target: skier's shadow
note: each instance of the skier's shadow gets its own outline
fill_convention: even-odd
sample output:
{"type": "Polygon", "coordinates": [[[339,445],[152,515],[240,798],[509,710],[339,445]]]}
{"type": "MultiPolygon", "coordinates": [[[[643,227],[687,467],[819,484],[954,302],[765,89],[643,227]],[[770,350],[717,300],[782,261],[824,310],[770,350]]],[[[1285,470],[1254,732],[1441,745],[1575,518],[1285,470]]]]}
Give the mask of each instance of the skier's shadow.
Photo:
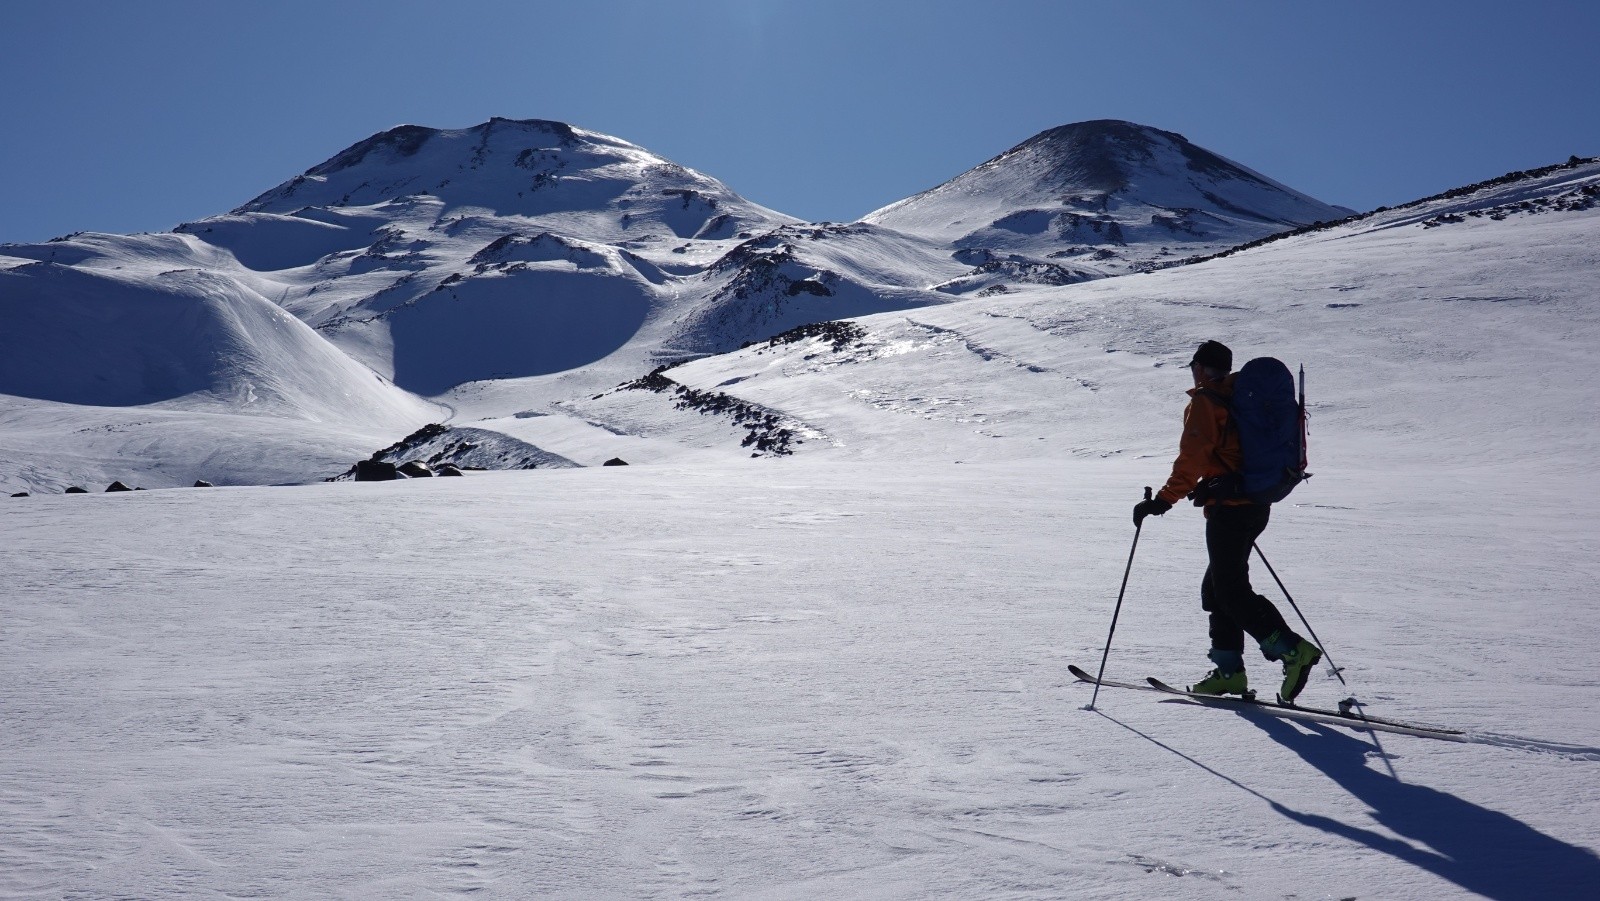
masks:
{"type": "Polygon", "coordinates": [[[1392,771],[1382,772],[1367,765],[1367,754],[1375,748],[1369,741],[1337,728],[1302,722],[1312,733],[1302,732],[1278,717],[1247,715],[1243,717],[1312,764],[1370,808],[1373,820],[1410,842],[1319,815],[1299,812],[1273,802],[1275,809],[1290,819],[1357,842],[1438,875],[1475,894],[1494,899],[1591,897],[1600,883],[1600,856],[1588,849],[1563,842],[1505,814],[1482,807],[1445,792],[1400,780],[1392,771]]]}

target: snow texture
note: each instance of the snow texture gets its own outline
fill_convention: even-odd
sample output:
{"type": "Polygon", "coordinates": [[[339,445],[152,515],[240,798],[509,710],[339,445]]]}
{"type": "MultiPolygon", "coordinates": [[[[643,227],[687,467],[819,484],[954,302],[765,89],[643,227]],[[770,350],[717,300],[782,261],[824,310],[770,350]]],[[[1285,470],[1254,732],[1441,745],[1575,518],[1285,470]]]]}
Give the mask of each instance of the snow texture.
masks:
{"type": "MultiPolygon", "coordinates": [[[[90,235],[0,252],[0,490],[33,496],[0,500],[0,897],[632,897],[1512,899],[1586,897],[1600,881],[1599,512],[1573,498],[1600,448],[1593,422],[1600,385],[1598,161],[1579,160],[1277,239],[1206,262],[1056,285],[993,270],[1002,292],[933,290],[975,267],[945,238],[882,222],[799,225],[620,141],[549,123],[495,123],[462,132],[401,128],[364,142],[235,212],[164,235],[90,235]],[[1132,540],[1131,506],[1169,470],[1194,346],[1207,338],[1307,368],[1313,479],[1276,508],[1260,544],[1349,685],[1319,667],[1303,698],[1321,707],[1353,694],[1374,714],[1465,729],[1461,743],[1308,724],[1111,688],[1092,694],[1065,666],[1098,667],[1132,540]],[[579,465],[378,483],[320,482],[433,422],[397,455],[467,455],[506,468],[540,453],[579,465]],[[803,438],[787,456],[750,457],[751,409],[803,438]],[[539,323],[580,324],[569,340],[502,357],[539,323]],[[113,479],[152,489],[199,479],[233,487],[101,494],[113,479]],[[854,319],[765,341],[820,310],[854,319]],[[624,389],[665,363],[666,391],[624,389]],[[587,363],[554,371],[553,345],[587,363]],[[648,312],[619,345],[632,302],[648,312]]],[[[1188,682],[1209,668],[1198,585],[1205,557],[1198,513],[1186,505],[1144,523],[1109,656],[1107,677],[1188,682]]],[[[1263,186],[1150,130],[1140,140],[1222,186],[1263,186]]],[[[1258,565],[1254,584],[1298,623],[1281,587],[1258,565]]],[[[1255,658],[1249,677],[1270,695],[1276,667],[1255,658]]],[[[1120,169],[1090,169],[1093,183],[1114,194],[1120,169]]]]}

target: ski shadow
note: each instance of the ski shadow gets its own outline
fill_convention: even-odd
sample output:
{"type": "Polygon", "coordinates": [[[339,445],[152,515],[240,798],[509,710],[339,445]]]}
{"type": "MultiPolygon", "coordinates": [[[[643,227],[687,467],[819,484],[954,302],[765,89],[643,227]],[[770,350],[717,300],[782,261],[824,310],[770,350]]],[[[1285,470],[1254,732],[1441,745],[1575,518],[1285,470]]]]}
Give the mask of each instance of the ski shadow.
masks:
{"type": "Polygon", "coordinates": [[[1391,767],[1384,773],[1367,765],[1367,756],[1376,744],[1338,728],[1311,723],[1297,724],[1312,730],[1307,735],[1280,718],[1247,715],[1243,718],[1265,731],[1273,740],[1296,753],[1369,807],[1375,821],[1398,835],[1399,839],[1324,816],[1299,812],[1272,801],[1279,813],[1295,821],[1359,843],[1447,879],[1470,893],[1492,899],[1522,899],[1590,896],[1600,884],[1600,856],[1592,850],[1561,841],[1510,816],[1429,787],[1402,781],[1391,767]]]}

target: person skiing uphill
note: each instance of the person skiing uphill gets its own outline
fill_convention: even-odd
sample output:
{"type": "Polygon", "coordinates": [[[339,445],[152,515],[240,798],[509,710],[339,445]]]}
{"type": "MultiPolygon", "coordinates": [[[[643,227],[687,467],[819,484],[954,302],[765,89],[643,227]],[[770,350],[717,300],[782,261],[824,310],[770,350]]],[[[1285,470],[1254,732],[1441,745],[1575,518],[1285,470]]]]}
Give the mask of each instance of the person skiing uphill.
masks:
{"type": "Polygon", "coordinates": [[[1170,476],[1158,494],[1136,505],[1132,515],[1137,528],[1148,515],[1162,515],[1187,496],[1204,509],[1208,565],[1201,584],[1202,609],[1209,613],[1210,650],[1208,656],[1216,666],[1189,691],[1207,694],[1245,694],[1248,688],[1243,655],[1245,634],[1249,632],[1268,661],[1282,661],[1284,675],[1279,698],[1290,703],[1302,692],[1310,672],[1322,656],[1321,650],[1291,630],[1271,600],[1254,592],[1249,579],[1249,554],[1270,520],[1271,505],[1217,490],[1218,479],[1240,471],[1243,461],[1237,429],[1230,427],[1230,404],[1237,374],[1232,373],[1232,351],[1218,341],[1201,343],[1189,365],[1193,380],[1177,457],[1170,476]]]}

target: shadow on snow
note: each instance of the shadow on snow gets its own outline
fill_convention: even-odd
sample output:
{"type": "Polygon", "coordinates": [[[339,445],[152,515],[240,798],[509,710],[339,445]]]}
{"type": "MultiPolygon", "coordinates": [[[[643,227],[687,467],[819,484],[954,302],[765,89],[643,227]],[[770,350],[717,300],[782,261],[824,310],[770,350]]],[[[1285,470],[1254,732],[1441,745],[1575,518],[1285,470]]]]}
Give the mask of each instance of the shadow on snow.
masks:
{"type": "Polygon", "coordinates": [[[1246,716],[1275,741],[1293,751],[1370,808],[1373,821],[1418,845],[1328,817],[1297,812],[1273,801],[1274,808],[1290,819],[1361,844],[1433,873],[1477,895],[1497,899],[1522,899],[1532,897],[1579,897],[1600,885],[1600,854],[1546,834],[1510,816],[1427,786],[1403,781],[1391,769],[1385,773],[1367,765],[1367,755],[1375,746],[1339,728],[1307,723],[1308,734],[1274,717],[1246,716]]]}
{"type": "Polygon", "coordinates": [[[1372,819],[1410,842],[1321,815],[1297,812],[1157,739],[1100,711],[1101,716],[1263,801],[1289,819],[1360,844],[1437,875],[1474,894],[1491,899],[1523,899],[1535,897],[1584,897],[1600,882],[1600,854],[1546,834],[1510,816],[1429,787],[1402,781],[1391,766],[1386,773],[1367,766],[1367,754],[1375,750],[1389,761],[1375,735],[1371,743],[1340,728],[1313,723],[1299,723],[1309,734],[1276,717],[1242,709],[1234,712],[1301,757],[1370,808],[1372,819]]]}

